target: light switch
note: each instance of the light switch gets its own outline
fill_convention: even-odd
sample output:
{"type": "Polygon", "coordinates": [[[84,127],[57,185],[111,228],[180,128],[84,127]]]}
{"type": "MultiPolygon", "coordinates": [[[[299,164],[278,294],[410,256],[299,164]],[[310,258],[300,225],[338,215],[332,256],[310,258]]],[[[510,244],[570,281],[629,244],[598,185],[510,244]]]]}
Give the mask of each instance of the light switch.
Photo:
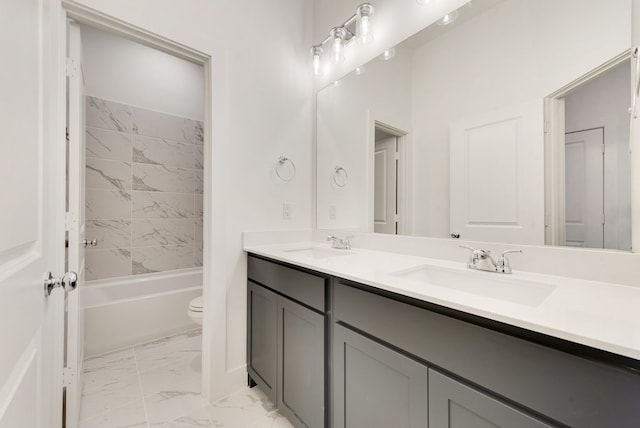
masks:
{"type": "Polygon", "coordinates": [[[286,220],[290,220],[292,217],[292,205],[288,203],[283,203],[283,219],[286,220]]]}
{"type": "Polygon", "coordinates": [[[331,220],[335,220],[336,218],[336,206],[334,205],[330,205],[329,208],[329,219],[331,220]]]}

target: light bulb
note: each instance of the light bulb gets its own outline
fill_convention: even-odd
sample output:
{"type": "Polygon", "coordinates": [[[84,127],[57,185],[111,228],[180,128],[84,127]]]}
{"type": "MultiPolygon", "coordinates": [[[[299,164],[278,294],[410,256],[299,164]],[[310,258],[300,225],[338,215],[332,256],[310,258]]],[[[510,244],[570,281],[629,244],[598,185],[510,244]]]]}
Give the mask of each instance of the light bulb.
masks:
{"type": "Polygon", "coordinates": [[[365,44],[369,43],[373,40],[372,25],[373,5],[366,3],[360,5],[357,9],[356,14],[356,33],[358,40],[361,44],[365,44]]]}
{"type": "Polygon", "coordinates": [[[346,34],[344,28],[340,27],[336,27],[331,30],[332,48],[332,59],[335,64],[338,64],[344,61],[344,40],[346,34]]]}
{"type": "Polygon", "coordinates": [[[359,66],[354,70],[354,74],[357,75],[362,75],[366,71],[365,66],[359,66]]]}
{"type": "Polygon", "coordinates": [[[335,87],[336,87],[340,86],[341,82],[340,80],[335,80],[337,81],[332,82],[332,86],[335,87]]]}
{"type": "Polygon", "coordinates": [[[430,0],[416,0],[416,1],[418,4],[423,6],[428,4],[432,1],[430,0]]]}
{"type": "Polygon", "coordinates": [[[312,61],[314,76],[321,76],[322,74],[321,61],[321,57],[323,50],[321,46],[314,46],[311,50],[313,57],[312,61]]]}
{"type": "Polygon", "coordinates": [[[386,61],[392,59],[395,55],[395,48],[393,47],[390,48],[384,51],[382,55],[380,55],[380,58],[386,61]]]}
{"type": "Polygon", "coordinates": [[[448,25],[455,21],[458,16],[458,12],[459,11],[455,10],[446,15],[438,21],[437,22],[438,25],[448,25]]]}

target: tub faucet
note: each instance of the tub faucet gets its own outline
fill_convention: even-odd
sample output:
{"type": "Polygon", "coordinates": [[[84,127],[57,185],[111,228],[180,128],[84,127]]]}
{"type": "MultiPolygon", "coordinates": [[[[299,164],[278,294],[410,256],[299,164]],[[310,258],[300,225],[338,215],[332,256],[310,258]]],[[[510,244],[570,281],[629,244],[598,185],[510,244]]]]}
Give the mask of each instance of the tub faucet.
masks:
{"type": "Polygon", "coordinates": [[[464,245],[459,245],[460,247],[465,248],[471,251],[467,264],[468,268],[473,269],[508,274],[513,273],[506,255],[508,254],[517,253],[522,253],[522,250],[507,250],[502,253],[497,262],[491,257],[489,250],[477,249],[464,245]]]}
{"type": "Polygon", "coordinates": [[[345,238],[340,238],[330,234],[327,237],[327,241],[331,241],[332,242],[331,247],[335,249],[340,249],[349,250],[351,249],[351,245],[349,239],[353,237],[354,236],[349,236],[345,238]]]}

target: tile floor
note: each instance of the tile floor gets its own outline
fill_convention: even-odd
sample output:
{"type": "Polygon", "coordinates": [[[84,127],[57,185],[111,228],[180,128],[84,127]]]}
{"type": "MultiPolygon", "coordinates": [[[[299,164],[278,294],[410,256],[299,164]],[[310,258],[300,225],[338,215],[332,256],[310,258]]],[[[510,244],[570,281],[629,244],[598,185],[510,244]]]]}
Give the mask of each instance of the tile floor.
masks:
{"type": "Polygon", "coordinates": [[[198,329],[119,351],[91,358],[85,361],[83,390],[80,420],[80,428],[186,428],[190,427],[275,428],[292,428],[291,424],[275,410],[274,406],[258,388],[241,390],[210,405],[200,396],[201,388],[200,369],[201,331],[198,329]]]}

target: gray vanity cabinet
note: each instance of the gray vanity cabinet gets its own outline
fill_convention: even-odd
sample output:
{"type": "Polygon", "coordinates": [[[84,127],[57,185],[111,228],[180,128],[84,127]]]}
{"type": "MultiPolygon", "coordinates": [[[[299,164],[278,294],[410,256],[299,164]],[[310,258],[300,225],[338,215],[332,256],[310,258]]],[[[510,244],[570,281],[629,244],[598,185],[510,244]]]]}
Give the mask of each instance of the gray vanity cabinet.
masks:
{"type": "Polygon", "coordinates": [[[247,362],[249,375],[272,402],[276,403],[277,335],[277,294],[250,281],[248,281],[248,322],[247,326],[248,332],[248,343],[247,362]]]}
{"type": "Polygon", "coordinates": [[[264,259],[248,256],[247,356],[249,376],[277,406],[278,410],[296,427],[325,428],[325,366],[326,362],[325,341],[325,297],[327,278],[292,268],[264,259]]]}
{"type": "Polygon", "coordinates": [[[551,426],[531,417],[521,411],[436,371],[429,368],[429,423],[430,427],[449,428],[489,428],[502,427],[535,428],[551,427],[551,426]]]}
{"type": "Polygon", "coordinates": [[[361,427],[374,428],[428,428],[427,409],[428,368],[397,352],[342,326],[337,324],[334,328],[333,382],[334,404],[334,428],[357,428],[361,427]]]}
{"type": "Polygon", "coordinates": [[[324,343],[324,316],[314,311],[283,297],[278,298],[278,339],[277,348],[278,352],[277,405],[279,411],[297,426],[312,427],[324,427],[324,364],[325,360],[324,343]]]}

